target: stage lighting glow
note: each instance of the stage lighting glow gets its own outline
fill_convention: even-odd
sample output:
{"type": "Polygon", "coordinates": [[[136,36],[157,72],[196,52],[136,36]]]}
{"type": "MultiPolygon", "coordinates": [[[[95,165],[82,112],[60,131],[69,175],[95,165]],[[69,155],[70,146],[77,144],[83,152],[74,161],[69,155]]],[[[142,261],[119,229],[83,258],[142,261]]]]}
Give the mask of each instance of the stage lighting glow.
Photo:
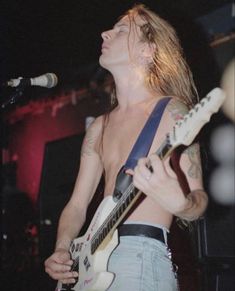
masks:
{"type": "Polygon", "coordinates": [[[220,126],[219,128],[215,129],[212,135],[211,140],[211,148],[213,156],[217,161],[223,163],[230,163],[235,160],[234,144],[235,142],[235,130],[233,125],[232,124],[228,124],[226,125],[220,126]]]}
{"type": "Polygon", "coordinates": [[[221,167],[218,168],[212,173],[210,181],[210,189],[214,199],[217,202],[224,205],[230,205],[235,204],[234,180],[234,168],[231,164],[231,166],[221,167]]]}

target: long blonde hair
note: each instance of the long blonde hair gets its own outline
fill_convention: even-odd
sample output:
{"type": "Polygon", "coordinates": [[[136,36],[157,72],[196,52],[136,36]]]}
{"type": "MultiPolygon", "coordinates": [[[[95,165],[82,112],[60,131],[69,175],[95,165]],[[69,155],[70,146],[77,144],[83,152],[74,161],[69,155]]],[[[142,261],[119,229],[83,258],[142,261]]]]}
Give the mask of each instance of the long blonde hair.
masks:
{"type": "MultiPolygon", "coordinates": [[[[144,24],[140,27],[141,33],[142,31],[141,41],[147,42],[150,46],[154,46],[155,49],[153,55],[152,61],[148,67],[146,77],[146,83],[149,88],[165,96],[171,96],[179,98],[189,107],[198,102],[198,95],[191,71],[184,57],[183,50],[180,44],[180,42],[175,30],[168,22],[142,4],[135,5],[122,16],[120,17],[128,16],[130,20],[130,25],[135,24],[135,16],[139,16],[143,21],[144,24]]],[[[112,105],[116,105],[114,95],[115,97],[115,89],[112,95],[112,105]]]]}

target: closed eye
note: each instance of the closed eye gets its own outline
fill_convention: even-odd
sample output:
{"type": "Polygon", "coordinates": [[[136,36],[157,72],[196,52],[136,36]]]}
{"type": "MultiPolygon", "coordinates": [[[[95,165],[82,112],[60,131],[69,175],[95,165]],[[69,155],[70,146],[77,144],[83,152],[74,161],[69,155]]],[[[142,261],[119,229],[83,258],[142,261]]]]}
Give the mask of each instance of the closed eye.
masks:
{"type": "Polygon", "coordinates": [[[125,24],[121,23],[119,23],[114,26],[114,30],[117,30],[118,33],[124,33],[129,31],[129,27],[125,24]]]}

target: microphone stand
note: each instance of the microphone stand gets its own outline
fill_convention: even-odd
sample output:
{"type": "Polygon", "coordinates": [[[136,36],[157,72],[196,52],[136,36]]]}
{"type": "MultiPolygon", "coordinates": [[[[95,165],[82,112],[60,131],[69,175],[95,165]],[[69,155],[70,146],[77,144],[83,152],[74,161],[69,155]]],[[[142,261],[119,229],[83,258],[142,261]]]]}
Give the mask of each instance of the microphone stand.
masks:
{"type": "MultiPolygon", "coordinates": [[[[6,204],[9,189],[8,181],[6,181],[10,178],[6,176],[11,174],[6,174],[6,169],[4,169],[5,164],[9,163],[9,161],[6,161],[4,152],[7,151],[7,132],[6,122],[0,113],[1,126],[0,124],[0,151],[1,149],[0,164],[1,171],[0,180],[0,198],[3,202],[3,204],[1,208],[0,209],[1,211],[0,218],[2,221],[2,223],[0,227],[0,242],[1,248],[3,252],[3,259],[4,259],[8,252],[8,239],[7,235],[8,231],[8,225],[6,219],[6,213],[8,210],[6,204]]],[[[24,84],[20,84],[19,86],[15,88],[14,92],[4,101],[1,104],[1,109],[0,111],[6,109],[7,106],[15,103],[23,94],[23,92],[26,86],[24,84]]]]}
{"type": "Polygon", "coordinates": [[[11,95],[9,99],[2,103],[1,107],[2,109],[6,108],[9,104],[14,104],[19,98],[20,97],[23,95],[23,90],[24,92],[25,87],[26,86],[22,85],[17,87],[16,88],[15,92],[11,95]]]}

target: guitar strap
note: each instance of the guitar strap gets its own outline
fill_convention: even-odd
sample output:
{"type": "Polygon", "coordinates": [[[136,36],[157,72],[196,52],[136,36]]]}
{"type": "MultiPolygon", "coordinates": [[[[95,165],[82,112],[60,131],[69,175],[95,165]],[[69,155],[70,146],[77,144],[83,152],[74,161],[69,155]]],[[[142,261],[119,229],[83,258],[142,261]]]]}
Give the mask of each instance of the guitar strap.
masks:
{"type": "Polygon", "coordinates": [[[172,97],[166,97],[157,102],[151,114],[146,122],[133,147],[124,166],[123,166],[119,172],[116,180],[115,189],[113,195],[114,198],[119,199],[120,197],[131,183],[132,178],[130,175],[126,175],[125,172],[128,169],[134,169],[140,157],[146,157],[152,144],[155,135],[159,126],[162,115],[166,106],[171,98],[172,97]]]}

